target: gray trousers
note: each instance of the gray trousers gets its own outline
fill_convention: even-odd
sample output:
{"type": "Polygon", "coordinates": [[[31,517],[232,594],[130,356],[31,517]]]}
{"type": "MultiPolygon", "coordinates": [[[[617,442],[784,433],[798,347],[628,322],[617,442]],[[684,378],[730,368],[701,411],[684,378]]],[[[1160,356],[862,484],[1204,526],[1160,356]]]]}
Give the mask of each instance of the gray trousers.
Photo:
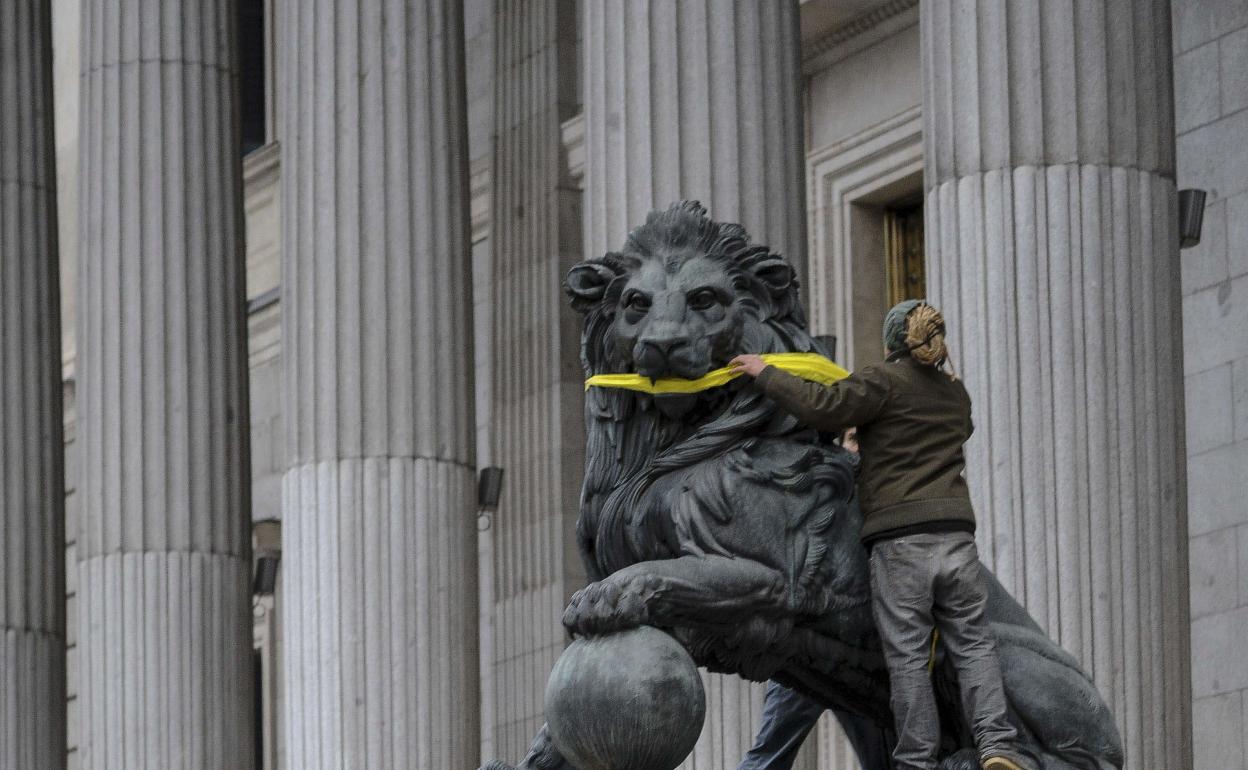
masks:
{"type": "Polygon", "coordinates": [[[947,533],[910,535],[877,543],[872,550],[870,565],[874,617],[880,633],[891,683],[891,702],[898,740],[893,754],[895,770],[935,770],[940,728],[929,669],[933,629],[939,630],[941,644],[957,671],[964,713],[971,726],[981,758],[1002,755],[1016,758],[1017,735],[1007,716],[1007,707],[995,646],[985,618],[986,591],[974,539],[970,533],[947,533]]]}

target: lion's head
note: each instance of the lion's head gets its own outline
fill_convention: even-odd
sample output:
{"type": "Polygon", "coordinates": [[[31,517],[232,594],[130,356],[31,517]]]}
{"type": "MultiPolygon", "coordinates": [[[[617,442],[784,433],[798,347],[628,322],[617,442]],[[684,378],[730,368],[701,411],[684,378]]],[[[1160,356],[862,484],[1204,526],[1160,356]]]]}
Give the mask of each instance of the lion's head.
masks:
{"type": "MultiPolygon", "coordinates": [[[[644,376],[694,378],[726,364],[737,353],[808,352],[818,348],[806,330],[793,267],[766,246],[753,244],[741,225],[711,221],[700,203],[686,201],[649,215],[645,223],[631,232],[621,250],[574,265],[564,284],[575,308],[585,314],[581,353],[586,374],[637,373],[644,376]]],[[[577,534],[588,573],[596,579],[636,560],[662,557],[650,548],[662,540],[656,535],[634,539],[651,529],[632,518],[652,480],[713,457],[742,442],[797,430],[793,418],[775,419],[773,403],[739,382],[693,395],[671,394],[656,396],[608,388],[591,388],[585,399],[587,434],[585,482],[577,534]]]]}
{"type": "MultiPolygon", "coordinates": [[[[827,482],[831,473],[846,499],[853,485],[849,464],[832,463],[816,437],[757,390],[739,380],[695,394],[664,393],[659,396],[613,388],[590,388],[585,395],[585,482],[577,525],[578,540],[588,573],[594,580],[642,560],[670,558],[679,553],[724,552],[717,533],[734,519],[730,496],[713,491],[714,478],[784,489],[785,500],[812,494],[810,487],[791,486],[827,482]],[[754,468],[754,448],[774,440],[776,449],[763,453],[770,460],[754,468]],[[678,489],[700,488],[695,504],[678,489]]],[[[686,201],[652,213],[627,236],[623,248],[573,267],[564,283],[575,307],[586,315],[581,352],[587,374],[636,373],[646,377],[695,378],[724,365],[737,353],[822,352],[806,330],[794,271],[785,258],[751,240],[743,226],[711,221],[698,202],[686,201]]]]}
{"type": "Polygon", "coordinates": [[[801,316],[796,276],[788,262],[765,246],[753,244],[741,225],[711,221],[699,202],[685,201],[650,214],[644,224],[630,232],[622,249],[575,265],[568,274],[564,284],[575,308],[586,313],[585,364],[590,373],[636,373],[653,378],[668,377],[695,378],[724,365],[737,353],[810,350],[810,341],[801,316]]]}

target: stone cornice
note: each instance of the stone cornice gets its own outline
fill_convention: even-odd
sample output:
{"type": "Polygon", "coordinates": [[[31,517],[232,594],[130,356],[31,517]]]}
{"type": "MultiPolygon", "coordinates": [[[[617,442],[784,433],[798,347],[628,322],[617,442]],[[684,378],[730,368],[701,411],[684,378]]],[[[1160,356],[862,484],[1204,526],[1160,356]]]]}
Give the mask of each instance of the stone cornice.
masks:
{"type": "Polygon", "coordinates": [[[877,8],[833,29],[802,47],[802,67],[808,74],[824,67],[891,34],[910,23],[917,23],[918,0],[891,0],[877,8]],[[867,40],[856,40],[865,36],[867,40]]]}

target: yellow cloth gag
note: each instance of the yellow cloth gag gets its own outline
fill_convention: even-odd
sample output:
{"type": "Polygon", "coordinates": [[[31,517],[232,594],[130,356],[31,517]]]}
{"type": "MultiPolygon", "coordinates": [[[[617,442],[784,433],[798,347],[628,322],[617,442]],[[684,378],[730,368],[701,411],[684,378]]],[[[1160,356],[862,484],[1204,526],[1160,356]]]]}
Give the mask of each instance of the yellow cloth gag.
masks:
{"type": "MultiPolygon", "coordinates": [[[[585,382],[585,389],[592,387],[620,388],[652,394],[674,393],[690,394],[725,385],[742,374],[741,370],[731,367],[724,367],[711,371],[697,379],[661,378],[653,381],[649,378],[638,374],[601,374],[590,377],[585,382]]],[[[760,355],[765,363],[804,379],[825,384],[830,384],[849,376],[849,372],[822,355],[815,353],[773,353],[760,355]]]]}

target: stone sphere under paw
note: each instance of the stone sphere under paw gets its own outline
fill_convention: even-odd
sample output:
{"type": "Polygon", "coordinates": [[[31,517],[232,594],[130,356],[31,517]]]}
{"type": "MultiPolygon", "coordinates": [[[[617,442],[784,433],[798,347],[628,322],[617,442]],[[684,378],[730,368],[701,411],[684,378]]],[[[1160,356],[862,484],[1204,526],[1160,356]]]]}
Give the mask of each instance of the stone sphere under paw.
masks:
{"type": "Polygon", "coordinates": [[[567,648],[553,668],[545,695],[545,713],[551,737],[560,754],[579,770],[673,770],[690,754],[700,734],[705,716],[705,693],[695,664],[686,650],[668,634],[648,626],[632,630],[578,639],[567,648]]]}

